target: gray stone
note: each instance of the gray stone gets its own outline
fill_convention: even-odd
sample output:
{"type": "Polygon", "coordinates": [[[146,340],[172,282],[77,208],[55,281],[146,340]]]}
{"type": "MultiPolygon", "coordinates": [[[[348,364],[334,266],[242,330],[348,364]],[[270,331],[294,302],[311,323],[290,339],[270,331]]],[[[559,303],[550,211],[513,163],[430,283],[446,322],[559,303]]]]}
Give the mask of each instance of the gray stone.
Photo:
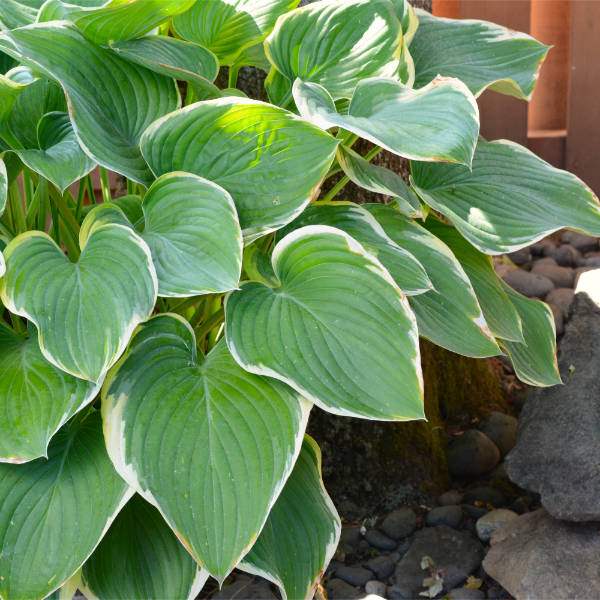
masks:
{"type": "Polygon", "coordinates": [[[384,534],[378,530],[374,529],[367,531],[365,538],[371,546],[379,550],[388,551],[394,550],[397,546],[397,542],[384,534]]]}
{"type": "Polygon", "coordinates": [[[548,302],[548,306],[549,306],[553,314],[555,325],[556,335],[561,336],[564,332],[564,315],[559,307],[552,303],[548,302]]]}
{"type": "Polygon", "coordinates": [[[563,244],[555,250],[553,257],[560,266],[571,267],[575,267],[579,266],[582,259],[582,253],[574,247],[567,244],[563,244]]]}
{"type": "Polygon", "coordinates": [[[273,592],[268,581],[261,578],[250,577],[244,574],[236,574],[236,578],[234,582],[229,585],[224,586],[221,590],[217,591],[212,597],[216,600],[232,600],[236,599],[261,600],[277,600],[277,596],[273,592]]]}
{"type": "Polygon", "coordinates": [[[537,261],[534,265],[530,273],[546,277],[552,281],[555,287],[572,287],[574,280],[574,270],[569,267],[556,266],[547,264],[541,264],[541,261],[537,261]]]}
{"type": "Polygon", "coordinates": [[[349,566],[345,565],[335,570],[335,574],[337,578],[341,579],[347,583],[354,586],[363,586],[368,581],[373,578],[373,573],[371,570],[358,566],[349,566]]]}
{"type": "Polygon", "coordinates": [[[480,502],[487,506],[487,505],[491,505],[494,507],[499,507],[504,505],[507,499],[503,492],[494,487],[488,486],[479,486],[466,491],[463,501],[467,504],[473,504],[476,502],[480,502]]]}
{"type": "Polygon", "coordinates": [[[600,267],[600,258],[599,254],[594,256],[590,256],[585,258],[582,262],[582,266],[596,267],[600,267]]]}
{"type": "Polygon", "coordinates": [[[552,241],[548,239],[545,239],[535,243],[529,247],[531,251],[533,256],[541,256],[545,254],[545,252],[551,252],[548,250],[545,248],[549,248],[556,249],[556,244],[552,241]]]}
{"type": "Polygon", "coordinates": [[[510,483],[508,475],[506,471],[505,463],[501,462],[498,466],[486,475],[486,478],[489,478],[490,482],[494,483],[494,480],[498,480],[504,482],[510,483]]]}
{"type": "Polygon", "coordinates": [[[553,255],[555,251],[555,247],[553,246],[548,246],[548,248],[552,248],[552,250],[550,254],[546,253],[544,258],[538,258],[535,260],[535,264],[538,265],[549,265],[558,266],[558,264],[554,258],[553,259],[553,255]]]}
{"type": "Polygon", "coordinates": [[[447,593],[447,598],[450,600],[480,600],[485,599],[486,595],[482,590],[474,588],[463,588],[456,588],[447,593]]]}
{"type": "Polygon", "coordinates": [[[509,259],[516,265],[523,266],[531,262],[532,256],[530,248],[524,248],[508,254],[509,259]]]}
{"type": "Polygon", "coordinates": [[[365,590],[366,594],[370,594],[381,597],[385,597],[386,595],[387,588],[386,584],[380,581],[375,580],[371,580],[365,584],[365,590]]]}
{"type": "Polygon", "coordinates": [[[398,540],[409,536],[415,531],[417,524],[417,517],[413,510],[407,507],[403,507],[403,508],[395,510],[386,517],[381,525],[381,529],[386,535],[395,540],[398,540]]]}
{"type": "MultiPolygon", "coordinates": [[[[559,364],[564,386],[533,389],[520,415],[517,444],[506,458],[507,469],[511,480],[521,487],[539,493],[544,507],[556,518],[578,521],[600,520],[600,435],[600,343],[600,308],[587,294],[577,293],[575,298],[566,332],[559,345],[559,364]]],[[[595,279],[600,287],[600,273],[589,273],[585,277],[595,279]]]]}
{"type": "Polygon", "coordinates": [[[598,238],[589,236],[577,232],[567,231],[562,234],[562,241],[569,244],[574,247],[582,253],[590,252],[598,249],[598,238]]]}
{"type": "Polygon", "coordinates": [[[545,276],[538,274],[521,270],[512,270],[504,275],[503,280],[510,286],[518,292],[526,296],[542,298],[553,290],[555,286],[552,280],[545,276]]]}
{"type": "Polygon", "coordinates": [[[518,420],[514,417],[497,411],[493,411],[488,420],[484,421],[480,424],[480,430],[488,436],[500,450],[501,456],[505,455],[515,446],[518,424],[518,420]]]}
{"type": "Polygon", "coordinates": [[[547,295],[546,300],[549,303],[559,307],[565,318],[568,316],[570,307],[573,301],[574,295],[574,290],[570,288],[557,288],[547,295]]]}
{"type": "Polygon", "coordinates": [[[374,573],[378,579],[385,580],[393,574],[396,564],[400,559],[400,554],[396,553],[391,553],[393,554],[375,557],[369,560],[365,564],[365,566],[374,573]]]}
{"type": "Polygon", "coordinates": [[[540,599],[564,600],[600,598],[600,581],[598,561],[600,554],[599,523],[571,523],[553,519],[542,509],[519,517],[507,523],[495,532],[491,539],[491,548],[483,563],[486,572],[503,586],[508,592],[519,600],[540,599]]]}
{"type": "Polygon", "coordinates": [[[484,553],[483,546],[466,531],[458,531],[445,526],[423,528],[418,531],[409,551],[400,561],[396,567],[394,592],[400,597],[409,598],[416,598],[422,590],[423,579],[428,576],[428,572],[421,569],[421,561],[424,556],[429,556],[433,561],[435,568],[444,571],[444,590],[449,590],[458,586],[480,566],[484,553]]]}
{"type": "Polygon", "coordinates": [[[352,547],[356,547],[362,538],[360,525],[351,525],[343,527],[341,532],[340,539],[340,545],[346,545],[352,547]]]}
{"type": "Polygon", "coordinates": [[[511,510],[500,508],[491,511],[477,520],[476,525],[476,530],[479,538],[484,542],[489,541],[493,533],[501,526],[513,519],[518,518],[518,514],[511,510]]]}
{"type": "Polygon", "coordinates": [[[459,476],[480,475],[492,470],[498,464],[500,457],[500,453],[497,447],[485,434],[477,430],[471,429],[466,431],[460,436],[454,439],[449,446],[447,454],[448,463],[450,471],[453,475],[459,476]]]}
{"type": "Polygon", "coordinates": [[[474,519],[478,519],[479,518],[488,512],[487,508],[481,507],[476,506],[468,504],[461,504],[461,508],[465,514],[474,519]]]}
{"type": "Polygon", "coordinates": [[[464,495],[463,493],[457,490],[450,490],[442,494],[441,494],[438,500],[439,505],[443,506],[452,505],[457,505],[461,503],[464,495]]]}
{"type": "Polygon", "coordinates": [[[459,506],[452,505],[448,506],[443,506],[434,508],[426,514],[426,524],[429,526],[433,526],[446,525],[453,528],[458,528],[463,518],[464,514],[462,510],[459,506]]]}
{"type": "Polygon", "coordinates": [[[337,578],[333,578],[328,581],[325,586],[329,600],[355,600],[363,598],[364,594],[341,579],[337,578]]]}

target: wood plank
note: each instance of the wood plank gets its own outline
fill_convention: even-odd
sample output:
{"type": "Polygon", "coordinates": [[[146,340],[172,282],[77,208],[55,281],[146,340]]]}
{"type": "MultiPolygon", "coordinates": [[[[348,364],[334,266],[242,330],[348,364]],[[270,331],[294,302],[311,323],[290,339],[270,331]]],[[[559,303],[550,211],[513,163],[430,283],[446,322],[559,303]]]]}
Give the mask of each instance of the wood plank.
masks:
{"type": "Polygon", "coordinates": [[[432,14],[436,16],[448,18],[458,18],[459,12],[459,0],[432,0],[432,14]]]}

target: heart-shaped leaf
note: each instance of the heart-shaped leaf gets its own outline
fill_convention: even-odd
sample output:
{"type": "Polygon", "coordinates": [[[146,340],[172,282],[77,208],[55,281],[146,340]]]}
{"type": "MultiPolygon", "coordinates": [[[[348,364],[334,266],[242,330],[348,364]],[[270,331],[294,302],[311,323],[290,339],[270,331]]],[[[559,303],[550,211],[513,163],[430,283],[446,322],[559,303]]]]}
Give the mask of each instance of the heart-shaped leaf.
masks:
{"type": "Polygon", "coordinates": [[[149,185],[154,179],[140,153],[139,143],[142,132],[157,118],[175,109],[179,104],[179,96],[174,80],[122,59],[113,51],[96,45],[86,38],[74,25],[62,21],[39,24],[0,34],[0,47],[21,61],[32,64],[60,82],[66,92],[70,105],[69,112],[80,144],[87,154],[100,164],[144,185],[149,185]],[[78,68],[73,70],[73,59],[76,55],[78,68]]]}
{"type": "MultiPolygon", "coordinates": [[[[145,221],[140,224],[141,236],[150,249],[158,280],[158,292],[160,296],[183,297],[228,291],[237,287],[241,272],[243,241],[235,207],[232,198],[224,189],[209,181],[192,174],[177,172],[163,175],[153,183],[140,203],[145,221]]],[[[135,220],[128,223],[121,214],[115,213],[114,203],[105,203],[91,211],[86,227],[90,227],[95,222],[114,222],[134,226],[135,220]]]]}
{"type": "Polygon", "coordinates": [[[340,145],[337,151],[337,157],[338,163],[348,178],[357,185],[375,193],[392,196],[402,213],[409,217],[417,218],[423,216],[422,208],[417,196],[397,173],[389,169],[371,163],[346,146],[340,145]]]}
{"type": "Polygon", "coordinates": [[[323,409],[337,414],[385,420],[406,420],[423,418],[422,380],[416,322],[404,296],[382,265],[357,242],[343,231],[325,226],[309,226],[295,230],[278,243],[273,252],[272,261],[275,274],[281,283],[280,287],[272,288],[257,282],[246,283],[227,297],[225,308],[227,343],[235,359],[247,370],[285,381],[323,409]]]}
{"type": "Polygon", "coordinates": [[[30,85],[37,79],[28,68],[20,66],[9,71],[4,75],[0,75],[0,136],[16,147],[21,147],[19,142],[14,143],[14,136],[10,131],[10,127],[11,123],[9,119],[19,95],[30,85]]]}
{"type": "Polygon", "coordinates": [[[75,573],[90,555],[132,492],[114,470],[106,451],[99,412],[93,411],[64,426],[53,439],[48,450],[48,460],[41,458],[23,465],[0,464],[0,596],[7,600],[27,600],[44,598],[58,588],[75,573]]]}
{"type": "Polygon", "coordinates": [[[48,444],[54,433],[76,413],[87,405],[97,394],[100,387],[64,373],[48,362],[41,353],[35,329],[28,338],[19,336],[0,323],[0,429],[3,433],[0,439],[0,462],[22,463],[46,455],[48,444]]]}
{"type": "Polygon", "coordinates": [[[332,162],[338,142],[329,135],[289,112],[262,102],[233,97],[195,103],[158,120],[145,133],[141,142],[142,153],[156,176],[175,171],[194,173],[216,183],[228,191],[234,199],[245,238],[249,241],[288,223],[304,209],[332,162]]]}
{"type": "Polygon", "coordinates": [[[170,529],[157,509],[135,494],[121,511],[92,555],[83,566],[81,574],[81,588],[86,597],[102,600],[164,599],[171,598],[194,600],[199,593],[208,577],[208,573],[200,568],[170,529]]]}
{"type": "Polygon", "coordinates": [[[296,219],[289,225],[278,232],[277,236],[279,240],[292,230],[309,225],[325,225],[337,228],[345,232],[356,240],[387,269],[400,289],[407,295],[423,294],[433,288],[432,284],[420,262],[407,250],[399,246],[389,238],[374,217],[360,206],[349,202],[332,202],[311,205],[296,219]]]}
{"type": "Polygon", "coordinates": [[[221,582],[253,544],[290,472],[300,448],[310,405],[284,384],[246,372],[233,360],[223,340],[205,357],[197,357],[195,336],[188,323],[175,315],[159,315],[142,326],[132,341],[127,354],[104,384],[102,406],[108,450],[118,472],[149,501],[158,507],[169,524],[194,557],[221,582]]]}
{"type": "Polygon", "coordinates": [[[529,35],[511,30],[491,22],[472,20],[459,20],[435,17],[425,11],[417,9],[419,26],[410,48],[414,61],[416,74],[415,88],[422,87],[438,75],[458,78],[464,82],[476,97],[488,87],[498,92],[529,100],[538,77],[539,68],[549,49],[529,35]]]}
{"type": "Polygon", "coordinates": [[[274,29],[265,42],[267,56],[275,69],[292,82],[297,78],[322,85],[334,99],[351,97],[358,82],[369,77],[395,77],[398,71],[402,42],[402,31],[391,4],[386,0],[323,0],[300,8],[280,17],[274,29]]]}
{"type": "Polygon", "coordinates": [[[43,116],[38,125],[38,143],[39,149],[29,149],[17,151],[18,157],[31,169],[35,171],[50,181],[60,189],[61,193],[70,185],[86,175],[94,168],[95,164],[82,150],[73,129],[67,113],[59,112],[50,112],[43,116]]]}
{"type": "Polygon", "coordinates": [[[273,28],[278,17],[296,7],[299,0],[197,0],[192,8],[173,19],[173,27],[178,35],[187,40],[201,44],[216,54],[221,64],[228,65],[234,62],[242,50],[262,41],[273,28]]]}
{"type": "Polygon", "coordinates": [[[528,245],[561,228],[571,228],[587,232],[592,235],[600,235],[600,203],[592,190],[573,174],[553,167],[522,146],[507,140],[489,142],[479,139],[471,170],[460,166],[425,163],[412,163],[411,181],[415,190],[426,203],[447,217],[470,242],[484,253],[497,254],[514,251],[528,245]]]}
{"type": "Polygon", "coordinates": [[[479,128],[479,114],[475,99],[463,83],[456,79],[439,78],[420,90],[414,90],[393,79],[374,78],[362,81],[357,85],[348,109],[348,114],[338,114],[332,98],[324,87],[311,83],[296,80],[293,87],[294,98],[301,115],[322,128],[341,127],[396,154],[416,160],[454,162],[470,165],[477,140],[479,128]]]}
{"type": "Polygon", "coordinates": [[[148,247],[132,229],[122,225],[112,224],[86,228],[84,222],[80,243],[83,251],[77,263],[71,262],[51,238],[43,232],[31,231],[18,236],[5,249],[7,273],[0,283],[0,297],[10,311],[28,318],[37,325],[41,351],[48,360],[62,370],[84,379],[97,382],[123,352],[135,327],[150,316],[156,299],[157,287],[156,275],[148,247]]]}
{"type": "Polygon", "coordinates": [[[48,0],[44,5],[38,16],[38,22],[58,20],[67,20],[75,23],[89,39],[98,44],[106,44],[115,40],[127,40],[141,36],[177,14],[185,11],[192,6],[195,0],[170,0],[166,2],[162,0],[114,0],[107,2],[102,6],[84,7],[60,0],[48,0]]]}
{"type": "Polygon", "coordinates": [[[337,547],[341,531],[341,522],[336,510],[324,487],[321,475],[321,453],[317,444],[310,436],[306,435],[296,464],[269,516],[264,528],[252,549],[239,566],[243,570],[267,578],[280,587],[283,599],[311,598],[337,547]]]}
{"type": "Polygon", "coordinates": [[[367,204],[362,206],[372,214],[387,234],[395,243],[411,252],[424,266],[435,288],[423,295],[411,297],[409,301],[416,315],[420,335],[447,349],[467,356],[484,357],[500,354],[500,350],[494,340],[486,322],[474,291],[466,274],[460,264],[446,245],[423,227],[405,217],[398,211],[389,206],[378,204],[367,204]]]}

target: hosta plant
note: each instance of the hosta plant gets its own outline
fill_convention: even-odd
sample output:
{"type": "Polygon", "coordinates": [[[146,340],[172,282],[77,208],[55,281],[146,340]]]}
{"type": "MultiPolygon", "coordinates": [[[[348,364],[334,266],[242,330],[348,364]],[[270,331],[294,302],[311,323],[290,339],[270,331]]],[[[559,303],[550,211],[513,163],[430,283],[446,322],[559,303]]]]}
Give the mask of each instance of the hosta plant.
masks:
{"type": "Polygon", "coordinates": [[[319,448],[304,432],[312,405],[339,415],[394,421],[425,418],[418,336],[473,358],[507,354],[520,378],[531,385],[557,384],[553,315],[544,303],[522,297],[495,275],[491,256],[519,249],[564,226],[600,236],[600,211],[596,197],[577,177],[553,167],[516,143],[480,139],[477,96],[487,88],[529,100],[547,48],[534,39],[486,22],[442,19],[414,9],[404,0],[324,0],[298,8],[298,0],[1,0],[0,153],[0,598],[8,600],[66,596],[78,587],[90,598],[195,598],[210,575],[221,583],[235,567],[274,581],[284,598],[310,598],[334,551],[341,522],[321,482],[319,448]],[[265,103],[236,90],[238,70],[247,64],[267,70],[265,103]],[[382,149],[411,160],[410,186],[397,174],[370,161],[382,149]],[[342,189],[348,180],[381,196],[381,203],[359,205],[342,189]],[[121,176],[124,192],[110,195],[109,170],[121,176]],[[95,200],[91,172],[99,166],[103,198],[95,200]],[[356,152],[359,137],[373,145],[366,156],[356,152]]]}

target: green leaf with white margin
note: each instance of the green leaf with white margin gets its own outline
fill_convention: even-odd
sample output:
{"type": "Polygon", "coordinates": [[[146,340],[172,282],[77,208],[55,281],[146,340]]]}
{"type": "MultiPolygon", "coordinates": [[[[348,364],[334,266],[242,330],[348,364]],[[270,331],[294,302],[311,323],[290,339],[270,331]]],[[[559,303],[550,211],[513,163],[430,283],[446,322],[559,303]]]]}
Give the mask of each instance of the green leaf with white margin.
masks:
{"type": "Polygon", "coordinates": [[[413,188],[424,202],[447,217],[472,244],[484,253],[497,254],[518,250],[561,228],[570,228],[583,231],[595,236],[600,236],[600,204],[595,194],[575,175],[552,166],[525,148],[511,141],[501,140],[490,142],[479,139],[471,170],[458,166],[412,163],[411,181],[413,188]]]}
{"type": "MultiPolygon", "coordinates": [[[[0,75],[0,134],[3,138],[10,131],[8,119],[19,96],[36,78],[30,70],[25,67],[19,66],[10,70],[4,75],[0,75]]],[[[8,138],[13,145],[13,138],[12,136],[8,138]]]]}
{"type": "Polygon", "coordinates": [[[542,44],[527,34],[514,31],[490,22],[474,20],[457,20],[432,16],[425,11],[417,9],[419,26],[410,48],[415,64],[416,78],[415,87],[422,87],[439,74],[449,77],[457,77],[465,83],[476,97],[487,88],[522,99],[530,100],[538,75],[541,64],[550,48],[542,44]]]}
{"type": "Polygon", "coordinates": [[[7,172],[6,167],[4,162],[0,157],[0,216],[2,216],[6,206],[8,190],[8,183],[7,172]]]}
{"type": "Polygon", "coordinates": [[[503,288],[502,281],[495,272],[491,257],[480,252],[462,237],[456,228],[445,224],[434,217],[430,217],[424,226],[449,247],[464,269],[473,287],[485,318],[491,332],[496,336],[501,338],[519,342],[523,342],[523,336],[521,320],[517,311],[503,288]]]}
{"type": "Polygon", "coordinates": [[[551,386],[561,383],[556,357],[556,340],[555,323],[552,311],[548,305],[540,301],[527,298],[511,288],[505,282],[500,281],[509,298],[519,313],[522,323],[524,342],[522,343],[505,340],[499,341],[508,354],[518,378],[525,383],[536,386],[551,386]]]}
{"type": "Polygon", "coordinates": [[[304,209],[332,163],[338,142],[333,137],[289,112],[265,103],[236,97],[229,97],[193,104],[170,114],[155,122],[144,134],[141,141],[142,153],[156,177],[176,170],[194,173],[218,184],[230,193],[235,203],[246,241],[251,241],[290,222],[304,209]]]}
{"type": "Polygon", "coordinates": [[[10,311],[25,317],[37,325],[41,351],[48,360],[59,368],[80,378],[95,382],[99,381],[124,350],[135,327],[150,316],[156,300],[157,280],[150,252],[144,241],[130,228],[119,224],[97,224],[87,228],[88,217],[81,228],[80,241],[82,252],[77,263],[70,261],[52,239],[41,231],[31,231],[16,237],[4,251],[7,267],[6,275],[0,282],[0,298],[10,311]]]}
{"type": "Polygon", "coordinates": [[[136,494],[120,512],[95,551],[82,567],[80,588],[87,598],[96,598],[102,600],[148,600],[183,599],[194,600],[201,590],[209,575],[197,564],[170,529],[157,509],[136,494]]]}
{"type": "Polygon", "coordinates": [[[44,600],[73,600],[79,587],[81,576],[81,569],[79,569],[59,588],[46,597],[44,600]]]}
{"type": "Polygon", "coordinates": [[[500,350],[494,340],[486,322],[472,286],[464,270],[451,251],[443,242],[415,222],[408,219],[392,207],[379,204],[366,204],[362,206],[373,215],[387,234],[395,243],[411,252],[424,266],[435,288],[425,294],[409,298],[409,302],[416,315],[419,333],[436,344],[460,354],[476,357],[486,357],[499,354],[500,350]]]}
{"type": "Polygon", "coordinates": [[[385,268],[354,239],[339,229],[320,225],[300,228],[289,234],[275,246],[272,257],[274,271],[281,284],[276,289],[257,282],[248,282],[227,297],[225,305],[225,328],[227,343],[235,359],[248,371],[282,380],[325,410],[336,414],[382,420],[407,420],[424,418],[422,377],[416,323],[405,297],[385,268]]]}
{"type": "Polygon", "coordinates": [[[67,374],[48,362],[41,353],[35,328],[28,337],[19,336],[0,323],[0,429],[3,433],[0,439],[0,462],[20,463],[29,461],[46,455],[48,444],[54,433],[75,414],[92,401],[99,390],[98,386],[67,374]]]}
{"type": "MultiPolygon", "coordinates": [[[[185,297],[211,293],[221,293],[237,288],[241,272],[243,241],[234,203],[230,195],[222,188],[210,181],[189,173],[175,172],[161,176],[150,187],[141,202],[144,220],[140,225],[140,236],[149,247],[158,280],[158,296],[185,297]]],[[[87,226],[98,220],[128,224],[118,215],[113,219],[115,207],[114,203],[105,203],[91,211],[87,226]]]]}
{"type": "Polygon", "coordinates": [[[409,217],[414,218],[423,217],[423,211],[419,200],[416,195],[398,174],[384,167],[373,164],[366,160],[350,148],[340,145],[337,150],[337,157],[338,163],[348,178],[357,185],[372,192],[391,196],[402,213],[409,217]]]}
{"type": "Polygon", "coordinates": [[[29,149],[16,151],[20,158],[29,168],[38,173],[58,187],[61,193],[71,184],[85,176],[95,167],[95,163],[81,149],[67,113],[59,112],[50,112],[43,116],[38,125],[38,144],[40,149],[29,149]]]}
{"type": "Polygon", "coordinates": [[[434,288],[422,264],[409,252],[392,241],[372,215],[358,205],[350,202],[337,202],[312,204],[296,219],[289,225],[277,232],[277,241],[294,230],[309,225],[324,225],[342,230],[355,239],[388,270],[398,287],[407,295],[422,294],[434,288]]]}
{"type": "Polygon", "coordinates": [[[102,407],[107,448],[117,470],[145,499],[157,506],[170,526],[197,561],[221,582],[252,546],[289,474],[299,451],[311,405],[285,384],[246,372],[233,360],[224,341],[220,341],[206,357],[197,356],[195,335],[188,323],[176,315],[159,315],[141,326],[131,343],[127,353],[108,377],[103,388],[102,407]]]}
{"type": "Polygon", "coordinates": [[[139,140],[144,130],[159,117],[177,108],[180,101],[175,82],[171,79],[124,60],[111,50],[97,46],[83,36],[74,25],[62,21],[39,24],[0,34],[0,46],[21,61],[35,64],[61,83],[70,103],[69,111],[75,132],[84,151],[99,164],[147,186],[154,179],[139,151],[139,140]],[[73,69],[73,56],[77,56],[78,69],[73,69]]]}
{"type": "Polygon", "coordinates": [[[470,166],[477,141],[479,126],[479,114],[475,99],[463,83],[456,79],[438,78],[421,90],[414,90],[393,79],[373,78],[361,82],[357,85],[346,115],[337,114],[332,98],[324,87],[312,83],[295,80],[293,88],[294,99],[301,115],[321,128],[340,127],[374,143],[398,155],[416,160],[454,162],[470,166]]]}
{"type": "MultiPolygon", "coordinates": [[[[407,0],[391,0],[391,2],[397,17],[401,24],[403,35],[403,40],[405,45],[409,47],[419,26],[419,19],[414,9],[407,0]]],[[[431,79],[436,76],[434,75],[431,79]]]]}
{"type": "Polygon", "coordinates": [[[402,42],[402,31],[391,4],[386,0],[322,0],[295,10],[279,18],[274,29],[265,42],[266,55],[275,68],[291,82],[297,79],[322,85],[334,99],[351,98],[357,84],[363,79],[371,77],[395,77],[398,71],[402,42]]]}
{"type": "Polygon", "coordinates": [[[162,0],[113,0],[102,6],[94,7],[82,7],[58,0],[48,0],[40,12],[38,18],[38,22],[57,20],[67,20],[73,22],[93,43],[106,45],[115,40],[129,40],[143,35],[174,16],[189,9],[193,4],[195,0],[170,0],[166,2],[162,0]]]}
{"type": "Polygon", "coordinates": [[[36,19],[40,7],[44,0],[2,0],[0,3],[0,25],[8,29],[12,29],[33,23],[36,19]]]}
{"type": "Polygon", "coordinates": [[[157,73],[190,83],[196,92],[202,99],[221,97],[221,91],[212,83],[218,74],[219,64],[214,54],[205,48],[197,44],[161,35],[150,35],[134,40],[114,42],[110,46],[117,54],[130,61],[145,67],[157,73]]]}
{"type": "Polygon", "coordinates": [[[280,587],[283,600],[312,598],[319,582],[337,547],[341,531],[341,522],[336,510],[323,484],[321,476],[321,452],[317,444],[310,436],[306,435],[296,464],[269,516],[264,528],[256,543],[240,565],[241,570],[264,577],[280,587]]]}
{"type": "Polygon", "coordinates": [[[0,575],[0,596],[6,600],[27,600],[43,598],[63,585],[79,568],[91,554],[132,492],[115,471],[108,457],[102,433],[100,412],[92,411],[83,416],[78,416],[55,435],[48,448],[48,460],[41,458],[23,465],[0,464],[0,575]]]}
{"type": "Polygon", "coordinates": [[[229,65],[236,61],[242,50],[263,41],[276,24],[277,18],[298,6],[299,0],[197,0],[191,9],[173,19],[173,28],[178,35],[185,39],[202,45],[214,52],[222,65],[229,65]]]}

